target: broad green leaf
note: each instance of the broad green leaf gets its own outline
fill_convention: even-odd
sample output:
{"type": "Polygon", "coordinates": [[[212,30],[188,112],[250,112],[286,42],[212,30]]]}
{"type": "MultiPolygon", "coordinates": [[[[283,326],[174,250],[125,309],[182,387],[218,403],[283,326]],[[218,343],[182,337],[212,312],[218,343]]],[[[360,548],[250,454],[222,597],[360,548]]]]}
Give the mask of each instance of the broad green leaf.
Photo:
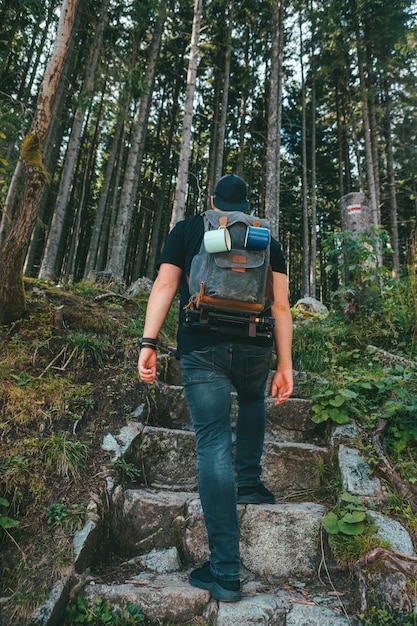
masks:
{"type": "Polygon", "coordinates": [[[340,395],[336,395],[334,398],[329,401],[330,404],[335,407],[339,407],[343,405],[344,403],[344,398],[340,395]]]}
{"type": "Polygon", "coordinates": [[[353,511],[345,514],[341,519],[342,522],[349,524],[355,524],[364,520],[366,516],[366,512],[357,510],[353,511]]]}
{"type": "Polygon", "coordinates": [[[331,512],[324,517],[323,522],[323,526],[326,531],[330,534],[336,534],[339,532],[338,519],[335,513],[331,512]]]}
{"type": "Polygon", "coordinates": [[[0,528],[6,529],[11,528],[15,528],[19,526],[20,522],[17,520],[15,520],[6,516],[0,516],[0,528]]]}
{"type": "Polygon", "coordinates": [[[341,520],[339,520],[338,524],[339,532],[341,532],[348,535],[355,536],[359,535],[363,533],[365,529],[365,524],[362,522],[356,524],[352,524],[346,523],[341,520]]]}
{"type": "Polygon", "coordinates": [[[353,495],[348,492],[343,492],[340,496],[340,500],[344,502],[354,503],[355,504],[359,504],[360,502],[359,498],[357,496],[353,495]]]}
{"type": "Polygon", "coordinates": [[[349,389],[340,389],[339,392],[343,397],[347,398],[354,399],[358,397],[358,394],[355,392],[349,389]]]}
{"type": "Polygon", "coordinates": [[[329,411],[331,418],[333,421],[339,424],[343,424],[349,422],[349,414],[345,411],[343,410],[333,409],[329,411]]]}

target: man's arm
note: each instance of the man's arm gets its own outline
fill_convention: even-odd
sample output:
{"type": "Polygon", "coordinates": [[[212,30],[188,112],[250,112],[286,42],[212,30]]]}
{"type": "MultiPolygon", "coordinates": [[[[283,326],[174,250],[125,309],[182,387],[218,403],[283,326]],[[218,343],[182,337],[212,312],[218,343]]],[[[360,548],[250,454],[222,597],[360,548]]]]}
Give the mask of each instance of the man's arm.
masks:
{"type": "MultiPolygon", "coordinates": [[[[177,292],[182,272],[181,268],[175,265],[167,263],[163,263],[160,267],[158,275],[153,285],[148,301],[143,334],[144,338],[156,339],[169,311],[171,304],[177,292]]],[[[139,376],[144,383],[152,384],[156,377],[156,351],[151,348],[145,347],[140,350],[138,362],[138,368],[139,376]]]]}
{"type": "Polygon", "coordinates": [[[287,275],[273,271],[274,303],[271,308],[272,315],[275,319],[274,334],[274,338],[278,359],[277,369],[272,381],[271,392],[272,397],[277,397],[276,404],[280,404],[286,401],[291,395],[293,388],[292,349],[292,320],[288,297],[287,275]]]}

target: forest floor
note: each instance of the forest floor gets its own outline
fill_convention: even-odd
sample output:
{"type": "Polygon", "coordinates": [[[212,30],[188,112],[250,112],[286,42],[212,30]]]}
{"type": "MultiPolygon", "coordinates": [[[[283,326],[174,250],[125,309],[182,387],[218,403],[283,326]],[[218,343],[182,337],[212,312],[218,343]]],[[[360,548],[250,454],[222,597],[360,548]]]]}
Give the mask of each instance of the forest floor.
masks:
{"type": "Polygon", "coordinates": [[[116,434],[129,420],[129,415],[146,397],[146,389],[137,376],[137,340],[142,330],[145,299],[127,299],[106,293],[82,294],[34,281],[26,281],[27,316],[10,327],[0,327],[0,509],[0,626],[25,624],[40,601],[47,597],[52,583],[64,575],[73,561],[73,533],[84,525],[87,503],[100,497],[103,486],[103,468],[111,455],[102,449],[103,438],[109,433],[116,434]]]}
{"type": "MultiPolygon", "coordinates": [[[[28,314],[13,325],[0,327],[0,626],[26,626],[36,607],[48,597],[53,584],[70,572],[73,566],[73,539],[75,531],[83,527],[86,520],[87,506],[91,501],[104,502],[105,478],[114,454],[104,450],[102,446],[106,434],[116,435],[131,419],[136,407],[153,402],[152,389],[139,381],[137,371],[138,339],[142,334],[148,295],[148,289],[133,298],[123,297],[115,287],[80,283],[71,288],[59,287],[28,278],[25,282],[28,314]]],[[[173,346],[176,332],[177,310],[173,307],[160,334],[160,340],[167,346],[173,346]]],[[[106,572],[116,576],[118,562],[106,563],[106,572]]],[[[413,402],[407,394],[401,396],[406,414],[413,402]]],[[[354,358],[360,353],[357,348],[347,351],[344,359],[354,358]]],[[[415,530],[415,517],[407,514],[411,531],[415,530]]],[[[302,333],[297,344],[307,354],[302,333]]],[[[368,332],[366,339],[377,343],[374,335],[368,332]]],[[[318,371],[307,367],[301,363],[300,371],[318,371]]],[[[414,460],[409,474],[415,480],[414,460]]],[[[320,340],[327,338],[320,326],[320,340]]],[[[306,334],[305,340],[309,346],[310,335],[306,334]]],[[[346,332],[338,339],[346,341],[346,332]]],[[[123,468],[119,468],[124,483],[123,468]]],[[[99,506],[99,513],[106,508],[99,506]]]]}

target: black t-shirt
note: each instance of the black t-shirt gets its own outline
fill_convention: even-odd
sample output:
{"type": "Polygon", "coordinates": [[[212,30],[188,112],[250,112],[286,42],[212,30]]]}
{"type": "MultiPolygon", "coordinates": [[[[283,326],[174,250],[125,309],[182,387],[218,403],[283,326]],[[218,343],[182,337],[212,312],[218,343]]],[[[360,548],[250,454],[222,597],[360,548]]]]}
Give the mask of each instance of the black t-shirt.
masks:
{"type": "MultiPolygon", "coordinates": [[[[180,299],[179,322],[177,338],[177,358],[186,353],[220,343],[231,338],[235,341],[264,346],[272,345],[272,339],[261,337],[229,336],[225,333],[194,327],[184,326],[185,316],[184,309],[189,302],[190,296],[187,279],[190,272],[191,263],[194,256],[199,252],[204,234],[204,223],[201,214],[177,223],[167,237],[164,248],[157,262],[157,267],[164,263],[175,265],[182,269],[182,274],[180,282],[180,299]]],[[[280,245],[275,239],[271,238],[271,244],[270,263],[273,271],[286,274],[286,265],[283,253],[280,245]]],[[[264,313],[268,315],[268,311],[264,313]]]]}

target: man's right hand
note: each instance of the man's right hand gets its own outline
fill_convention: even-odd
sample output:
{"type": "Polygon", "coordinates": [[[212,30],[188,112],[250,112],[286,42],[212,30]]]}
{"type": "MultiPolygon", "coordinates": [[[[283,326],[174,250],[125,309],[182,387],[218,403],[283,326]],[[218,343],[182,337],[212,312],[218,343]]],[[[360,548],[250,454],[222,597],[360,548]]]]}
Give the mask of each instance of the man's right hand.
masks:
{"type": "Polygon", "coordinates": [[[138,365],[138,371],[140,379],[144,382],[148,384],[152,384],[156,378],[156,367],[157,357],[156,352],[153,348],[142,348],[139,354],[138,365]]]}

